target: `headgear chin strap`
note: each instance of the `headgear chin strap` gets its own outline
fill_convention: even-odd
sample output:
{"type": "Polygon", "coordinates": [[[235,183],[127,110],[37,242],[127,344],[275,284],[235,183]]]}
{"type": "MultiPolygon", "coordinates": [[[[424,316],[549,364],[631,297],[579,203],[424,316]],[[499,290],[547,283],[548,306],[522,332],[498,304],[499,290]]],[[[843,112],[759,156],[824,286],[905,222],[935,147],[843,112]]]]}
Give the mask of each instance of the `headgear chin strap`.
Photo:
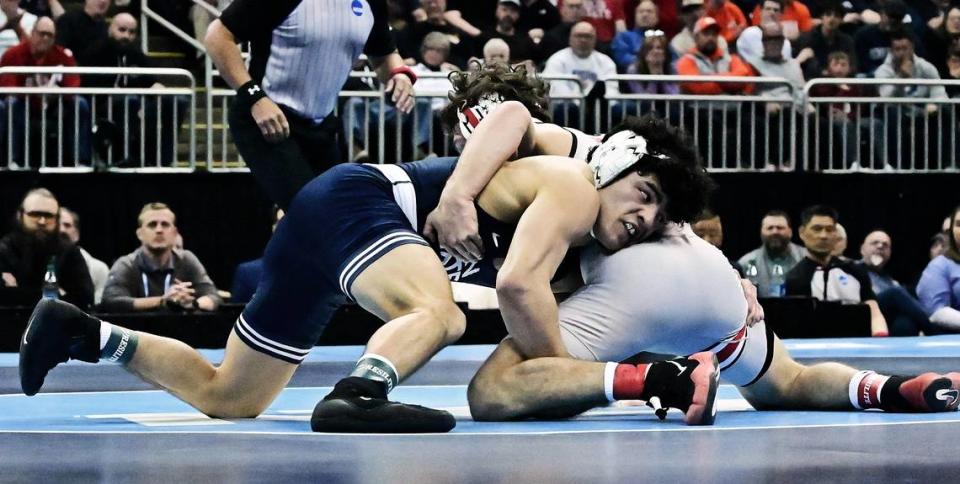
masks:
{"type": "Polygon", "coordinates": [[[498,92],[490,92],[483,94],[474,106],[465,106],[457,113],[459,120],[459,128],[461,133],[465,139],[469,139],[479,123],[490,114],[504,102],[504,98],[498,92]]]}
{"type": "Polygon", "coordinates": [[[592,151],[589,161],[589,165],[593,172],[596,188],[600,189],[612,183],[624,172],[645,156],[653,156],[666,159],[665,155],[649,151],[646,139],[630,130],[622,130],[612,135],[592,151]]]}

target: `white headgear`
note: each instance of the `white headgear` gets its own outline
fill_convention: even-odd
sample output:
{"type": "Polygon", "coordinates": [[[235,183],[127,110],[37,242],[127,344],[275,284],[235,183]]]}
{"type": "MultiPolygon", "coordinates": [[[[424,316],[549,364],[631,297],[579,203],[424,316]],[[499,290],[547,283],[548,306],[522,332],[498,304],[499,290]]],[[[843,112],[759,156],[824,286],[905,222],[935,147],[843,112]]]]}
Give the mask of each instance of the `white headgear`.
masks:
{"type": "Polygon", "coordinates": [[[475,105],[471,106],[464,106],[457,114],[460,122],[459,127],[461,133],[465,139],[469,139],[475,129],[482,119],[489,115],[504,102],[504,98],[497,92],[489,92],[484,94],[480,97],[475,105]]]}
{"type": "Polygon", "coordinates": [[[646,139],[630,130],[622,130],[612,135],[593,150],[589,160],[589,165],[594,174],[595,184],[597,189],[603,188],[617,179],[623,172],[631,167],[644,156],[648,155],[666,159],[666,155],[649,152],[646,139]]]}

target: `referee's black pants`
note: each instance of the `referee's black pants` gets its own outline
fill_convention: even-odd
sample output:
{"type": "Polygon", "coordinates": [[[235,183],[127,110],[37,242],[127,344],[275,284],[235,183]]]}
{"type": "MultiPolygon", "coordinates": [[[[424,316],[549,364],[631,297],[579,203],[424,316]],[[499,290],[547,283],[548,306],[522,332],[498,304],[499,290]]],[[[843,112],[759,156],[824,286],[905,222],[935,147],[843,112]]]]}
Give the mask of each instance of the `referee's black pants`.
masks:
{"type": "Polygon", "coordinates": [[[284,106],[280,106],[290,125],[290,136],[281,142],[271,143],[265,140],[251,114],[248,107],[240,105],[234,101],[229,112],[229,127],[239,152],[260,186],[274,203],[285,209],[299,190],[312,179],[342,161],[337,136],[341,129],[340,124],[332,113],[318,124],[297,114],[284,106]]]}

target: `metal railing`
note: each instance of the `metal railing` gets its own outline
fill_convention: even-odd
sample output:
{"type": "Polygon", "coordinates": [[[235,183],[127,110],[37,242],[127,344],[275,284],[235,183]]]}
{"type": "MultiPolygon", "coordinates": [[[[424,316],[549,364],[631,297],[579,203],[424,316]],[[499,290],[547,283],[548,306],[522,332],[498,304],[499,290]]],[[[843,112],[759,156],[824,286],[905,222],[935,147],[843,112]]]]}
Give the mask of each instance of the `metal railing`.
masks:
{"type": "Polygon", "coordinates": [[[614,126],[628,115],[640,115],[653,111],[666,118],[671,124],[683,127],[695,140],[706,167],[712,172],[790,170],[796,165],[796,111],[800,98],[793,85],[783,78],[759,77],[642,75],[619,75],[612,78],[624,83],[670,84],[681,89],[685,83],[752,84],[755,90],[755,94],[729,95],[659,94],[634,93],[606,94],[605,99],[612,104],[607,107],[605,124],[599,121],[600,109],[596,109],[598,119],[597,125],[604,129],[614,126]]]}
{"type": "Polygon", "coordinates": [[[57,67],[1,67],[0,74],[37,76],[82,75],[88,76],[149,75],[159,78],[177,77],[185,80],[189,87],[175,88],[111,88],[46,86],[42,87],[0,87],[0,161],[0,167],[8,169],[39,169],[49,171],[90,171],[99,166],[113,170],[171,170],[192,171],[196,166],[196,136],[192,129],[187,133],[189,150],[185,164],[174,166],[181,122],[185,113],[189,127],[196,125],[195,99],[196,85],[191,72],[182,69],[166,68],[57,67]],[[152,136],[154,140],[152,151],[147,151],[148,141],[152,136]],[[151,156],[155,156],[152,168],[147,166],[146,161],[151,156]],[[102,140],[102,150],[93,144],[102,140]],[[129,163],[130,158],[138,159],[137,163],[129,163]]]}
{"type": "MultiPolygon", "coordinates": [[[[715,172],[805,169],[809,171],[838,172],[854,171],[939,172],[960,170],[960,99],[819,96],[818,86],[842,84],[871,87],[887,85],[916,86],[960,86],[960,81],[860,79],[815,79],[798,92],[784,79],[711,76],[659,76],[623,75],[610,78],[620,83],[668,83],[705,82],[753,84],[759,93],[747,95],[718,95],[609,93],[601,98],[573,95],[552,99],[553,113],[568,125],[589,131],[604,131],[629,115],[657,111],[674,124],[684,127],[695,139],[708,169],[715,172]]],[[[0,161],[0,168],[91,171],[90,160],[108,169],[161,170],[191,170],[199,166],[211,171],[247,171],[232,145],[227,123],[233,89],[207,89],[206,126],[197,125],[196,80],[184,69],[27,67],[4,67],[0,74],[37,75],[133,75],[175,76],[186,79],[187,88],[74,88],[42,87],[0,88],[4,105],[0,107],[0,161]],[[119,127],[118,137],[104,152],[85,157],[84,130],[87,125],[102,138],[103,119],[119,127]],[[140,120],[149,109],[161,120],[166,109],[176,123],[169,126],[140,120]],[[178,118],[183,120],[189,140],[189,154],[176,156],[181,127],[178,118]],[[206,147],[197,160],[197,127],[206,129],[206,147]],[[172,147],[176,163],[162,160],[160,151],[172,147]],[[167,98],[190,99],[182,114],[177,103],[168,104],[167,98]],[[118,162],[132,158],[139,162],[131,165],[118,162]]],[[[370,162],[407,161],[433,155],[456,155],[450,136],[438,127],[437,105],[447,101],[447,88],[417,89],[417,104],[411,113],[398,116],[379,86],[366,90],[341,91],[336,113],[343,124],[347,158],[356,159],[362,150],[370,162]]],[[[546,81],[577,81],[576,76],[543,76],[546,81]]],[[[447,73],[423,73],[421,79],[446,79],[447,73]]],[[[354,72],[351,76],[370,81],[376,76],[371,72],[354,72]]]]}
{"type": "Polygon", "coordinates": [[[858,96],[839,95],[839,86],[846,86],[843,91],[853,93],[851,86],[857,86],[862,90],[887,86],[906,86],[911,87],[960,86],[960,80],[890,79],[814,79],[806,84],[804,91],[807,104],[805,109],[803,133],[798,138],[804,139],[804,168],[809,171],[834,172],[864,171],[917,173],[958,171],[960,154],[960,98],[879,97],[875,92],[857,92],[858,96]]]}

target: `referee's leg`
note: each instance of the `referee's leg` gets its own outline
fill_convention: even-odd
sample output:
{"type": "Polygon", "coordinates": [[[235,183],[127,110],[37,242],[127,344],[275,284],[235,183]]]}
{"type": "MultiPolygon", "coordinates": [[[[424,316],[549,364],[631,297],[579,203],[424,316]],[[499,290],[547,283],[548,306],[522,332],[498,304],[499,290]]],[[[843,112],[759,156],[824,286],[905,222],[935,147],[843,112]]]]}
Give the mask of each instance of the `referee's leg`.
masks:
{"type": "Polygon", "coordinates": [[[319,173],[311,163],[297,139],[303,131],[299,126],[295,128],[291,119],[291,136],[279,143],[269,143],[263,136],[248,110],[241,108],[234,102],[229,112],[230,129],[239,152],[260,186],[271,200],[284,209],[288,208],[290,202],[299,190],[319,173]]]}

